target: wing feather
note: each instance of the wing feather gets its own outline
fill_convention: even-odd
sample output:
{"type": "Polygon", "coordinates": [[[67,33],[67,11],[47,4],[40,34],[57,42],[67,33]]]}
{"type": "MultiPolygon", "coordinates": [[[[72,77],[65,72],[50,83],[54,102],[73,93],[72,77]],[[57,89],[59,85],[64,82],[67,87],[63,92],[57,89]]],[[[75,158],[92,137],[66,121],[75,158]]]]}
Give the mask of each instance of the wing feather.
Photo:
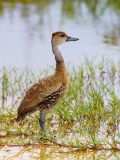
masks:
{"type": "Polygon", "coordinates": [[[18,109],[18,115],[22,115],[21,116],[25,114],[25,113],[30,111],[41,102],[42,102],[43,99],[52,93],[58,90],[61,86],[62,85],[61,82],[58,81],[56,84],[56,79],[52,76],[50,76],[41,80],[30,88],[28,92],[26,92],[26,94],[21,103],[18,109]]]}

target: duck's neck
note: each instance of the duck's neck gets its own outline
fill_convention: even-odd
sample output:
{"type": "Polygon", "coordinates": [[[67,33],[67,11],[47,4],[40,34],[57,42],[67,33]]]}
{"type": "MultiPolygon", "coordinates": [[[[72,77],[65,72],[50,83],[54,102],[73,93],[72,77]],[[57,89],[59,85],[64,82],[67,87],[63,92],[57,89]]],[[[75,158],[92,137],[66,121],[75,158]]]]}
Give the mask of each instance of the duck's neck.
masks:
{"type": "Polygon", "coordinates": [[[56,63],[57,61],[58,63],[62,61],[64,62],[63,56],[62,55],[57,45],[53,44],[52,45],[52,50],[55,56],[56,63]]]}
{"type": "Polygon", "coordinates": [[[54,56],[55,54],[56,66],[56,73],[66,72],[64,61],[63,57],[57,45],[53,44],[52,45],[52,49],[54,56]]]}

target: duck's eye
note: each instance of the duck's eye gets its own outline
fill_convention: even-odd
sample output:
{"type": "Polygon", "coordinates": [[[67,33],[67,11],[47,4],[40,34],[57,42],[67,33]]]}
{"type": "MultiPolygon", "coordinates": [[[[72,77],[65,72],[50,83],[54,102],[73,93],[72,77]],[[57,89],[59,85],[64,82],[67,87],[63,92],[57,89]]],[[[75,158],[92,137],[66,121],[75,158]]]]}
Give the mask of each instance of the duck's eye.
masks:
{"type": "Polygon", "coordinates": [[[61,35],[61,37],[65,37],[65,35],[61,35]]]}

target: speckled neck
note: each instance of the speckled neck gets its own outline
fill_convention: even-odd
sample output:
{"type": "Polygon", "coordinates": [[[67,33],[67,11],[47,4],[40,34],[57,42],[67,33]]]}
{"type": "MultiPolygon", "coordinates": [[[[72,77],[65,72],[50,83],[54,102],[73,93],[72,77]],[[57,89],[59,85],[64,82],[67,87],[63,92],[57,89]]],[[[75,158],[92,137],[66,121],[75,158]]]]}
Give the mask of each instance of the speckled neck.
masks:
{"type": "Polygon", "coordinates": [[[52,45],[52,50],[55,56],[56,63],[57,61],[58,63],[62,61],[64,62],[63,56],[62,55],[57,45],[53,44],[52,45]]]}

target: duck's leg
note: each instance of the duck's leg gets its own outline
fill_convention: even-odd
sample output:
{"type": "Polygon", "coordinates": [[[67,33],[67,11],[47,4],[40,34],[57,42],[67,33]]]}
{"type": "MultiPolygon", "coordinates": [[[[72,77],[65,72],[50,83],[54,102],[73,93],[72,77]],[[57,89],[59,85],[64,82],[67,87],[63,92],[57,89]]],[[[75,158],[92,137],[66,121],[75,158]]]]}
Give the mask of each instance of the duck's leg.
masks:
{"type": "Polygon", "coordinates": [[[39,120],[40,130],[41,128],[40,132],[41,134],[45,134],[46,133],[45,129],[45,125],[46,113],[42,112],[40,112],[40,116],[39,120]]]}

